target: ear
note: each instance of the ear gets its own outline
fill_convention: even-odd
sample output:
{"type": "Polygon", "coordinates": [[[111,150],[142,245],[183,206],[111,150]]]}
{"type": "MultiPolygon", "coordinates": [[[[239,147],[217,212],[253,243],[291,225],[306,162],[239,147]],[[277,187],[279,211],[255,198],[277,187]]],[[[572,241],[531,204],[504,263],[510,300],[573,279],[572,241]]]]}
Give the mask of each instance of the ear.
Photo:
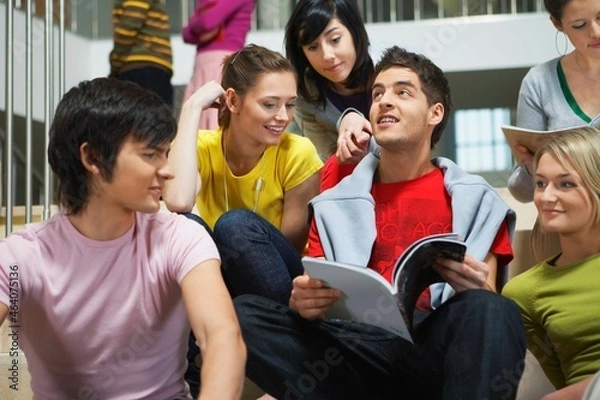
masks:
{"type": "Polygon", "coordinates": [[[81,161],[85,169],[93,175],[99,175],[100,171],[97,165],[96,160],[97,156],[93,153],[90,147],[88,142],[84,142],[79,148],[80,156],[81,161]]]}
{"type": "Polygon", "coordinates": [[[550,19],[552,23],[554,26],[558,31],[563,32],[563,29],[561,21],[557,19],[552,16],[550,16],[550,19]]]}
{"type": "Polygon", "coordinates": [[[429,108],[428,116],[428,120],[429,124],[433,126],[437,125],[442,121],[445,114],[445,112],[444,108],[442,104],[438,102],[433,105],[429,108]]]}
{"type": "Polygon", "coordinates": [[[234,89],[230,88],[228,88],[225,93],[225,100],[226,106],[230,111],[233,115],[239,113],[241,100],[239,96],[236,93],[234,89]]]}

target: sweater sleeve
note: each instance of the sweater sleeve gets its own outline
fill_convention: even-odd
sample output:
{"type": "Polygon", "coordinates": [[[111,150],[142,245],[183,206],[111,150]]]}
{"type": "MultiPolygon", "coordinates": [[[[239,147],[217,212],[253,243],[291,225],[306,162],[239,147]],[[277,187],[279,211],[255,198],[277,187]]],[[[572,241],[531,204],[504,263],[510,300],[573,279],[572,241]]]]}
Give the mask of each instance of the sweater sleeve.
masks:
{"type": "Polygon", "coordinates": [[[122,42],[130,42],[132,37],[136,36],[146,21],[150,7],[150,3],[142,1],[138,2],[131,2],[125,1],[122,6],[123,10],[122,14],[114,13],[113,16],[115,40],[122,42]]]}
{"type": "Polygon", "coordinates": [[[520,202],[525,203],[533,201],[533,194],[535,186],[534,181],[531,175],[529,175],[525,169],[517,165],[514,169],[508,181],[508,188],[513,197],[520,202]]]}
{"type": "Polygon", "coordinates": [[[183,31],[184,39],[188,36],[198,37],[200,35],[215,30],[224,24],[242,7],[246,0],[200,0],[197,4],[196,8],[187,25],[183,31]]]}
{"type": "Polygon", "coordinates": [[[538,77],[534,70],[530,70],[521,83],[517,104],[517,116],[516,120],[517,126],[529,129],[538,130],[547,130],[548,124],[548,118],[545,113],[542,106],[542,101],[541,86],[538,81],[538,77]]]}
{"type": "Polygon", "coordinates": [[[294,113],[294,118],[300,130],[302,135],[310,139],[314,144],[321,159],[325,160],[331,155],[335,153],[337,149],[337,142],[338,132],[334,125],[330,126],[325,125],[318,120],[316,114],[311,110],[309,105],[300,99],[298,99],[294,113]]]}
{"type": "MultiPolygon", "coordinates": [[[[541,89],[536,80],[536,75],[531,69],[523,80],[520,89],[517,106],[517,126],[529,129],[538,130],[547,130],[547,117],[542,108],[541,95],[541,89]]],[[[508,188],[512,195],[519,201],[524,203],[533,201],[534,182],[531,175],[518,164],[515,168],[508,181],[508,188]]]]}

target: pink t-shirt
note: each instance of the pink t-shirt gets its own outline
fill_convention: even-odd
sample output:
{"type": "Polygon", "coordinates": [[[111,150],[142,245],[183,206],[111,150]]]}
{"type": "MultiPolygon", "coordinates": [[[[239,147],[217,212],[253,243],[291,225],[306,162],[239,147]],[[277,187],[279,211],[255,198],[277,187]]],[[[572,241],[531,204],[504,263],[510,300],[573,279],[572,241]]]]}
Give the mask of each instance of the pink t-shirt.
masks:
{"type": "Polygon", "coordinates": [[[183,377],[186,366],[185,356],[190,328],[181,296],[180,282],[191,269],[206,260],[220,258],[217,249],[207,232],[198,224],[181,216],[164,212],[153,214],[137,214],[135,225],[120,238],[109,241],[94,241],[80,234],[62,213],[44,222],[31,225],[0,242],[0,301],[9,307],[9,314],[4,324],[8,324],[10,332],[16,332],[17,341],[27,357],[33,391],[37,398],[102,399],[156,399],[191,398],[183,377]]]}

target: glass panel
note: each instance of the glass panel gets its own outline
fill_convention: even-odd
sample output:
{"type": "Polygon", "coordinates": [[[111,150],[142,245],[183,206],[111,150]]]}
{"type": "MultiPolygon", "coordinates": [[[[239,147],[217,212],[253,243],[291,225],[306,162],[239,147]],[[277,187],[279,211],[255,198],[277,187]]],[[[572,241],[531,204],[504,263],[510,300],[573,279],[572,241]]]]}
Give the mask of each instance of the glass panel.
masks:
{"type": "Polygon", "coordinates": [[[256,6],[256,25],[258,30],[283,29],[285,26],[293,8],[295,1],[291,0],[284,1],[280,0],[258,0],[256,6]]]}
{"type": "Polygon", "coordinates": [[[509,170],[513,164],[510,150],[499,127],[504,124],[510,124],[510,110],[505,108],[497,108],[495,109],[459,110],[455,112],[454,126],[456,151],[456,161],[459,166],[469,172],[500,171],[509,170]]]}
{"type": "MultiPolygon", "coordinates": [[[[477,15],[537,12],[543,11],[542,0],[356,0],[365,22],[372,23],[455,17],[466,15],[477,15]]],[[[111,8],[113,2],[109,0],[65,0],[66,16],[66,27],[85,37],[106,39],[112,36],[111,8]]],[[[252,27],[259,30],[284,29],[296,1],[294,0],[257,0],[252,27]]],[[[177,35],[186,23],[195,6],[196,0],[167,0],[165,4],[170,18],[172,34],[177,35]]],[[[45,0],[32,0],[38,16],[43,17],[44,4],[45,0]]],[[[13,0],[17,8],[26,9],[26,0],[13,0]]],[[[56,9],[60,0],[53,0],[56,9]]]]}

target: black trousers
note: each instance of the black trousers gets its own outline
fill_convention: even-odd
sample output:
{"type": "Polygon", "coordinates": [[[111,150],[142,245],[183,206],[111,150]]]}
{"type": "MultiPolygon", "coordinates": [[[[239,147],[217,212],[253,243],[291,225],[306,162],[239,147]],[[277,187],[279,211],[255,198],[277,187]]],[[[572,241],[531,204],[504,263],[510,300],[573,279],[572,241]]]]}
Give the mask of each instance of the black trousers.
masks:
{"type": "Polygon", "coordinates": [[[260,296],[246,295],[235,298],[234,303],[248,351],[247,376],[261,388],[278,399],[453,399],[457,400],[514,399],[523,370],[526,347],[524,329],[517,306],[511,301],[497,294],[482,290],[470,290],[455,295],[427,317],[416,329],[413,336],[414,344],[374,326],[344,321],[308,321],[286,306],[260,296]]]}
{"type": "Polygon", "coordinates": [[[145,67],[139,69],[131,70],[123,73],[117,76],[117,79],[136,83],[142,87],[158,94],[169,107],[173,108],[173,87],[170,81],[170,74],[164,69],[153,67],[145,67]]]}

